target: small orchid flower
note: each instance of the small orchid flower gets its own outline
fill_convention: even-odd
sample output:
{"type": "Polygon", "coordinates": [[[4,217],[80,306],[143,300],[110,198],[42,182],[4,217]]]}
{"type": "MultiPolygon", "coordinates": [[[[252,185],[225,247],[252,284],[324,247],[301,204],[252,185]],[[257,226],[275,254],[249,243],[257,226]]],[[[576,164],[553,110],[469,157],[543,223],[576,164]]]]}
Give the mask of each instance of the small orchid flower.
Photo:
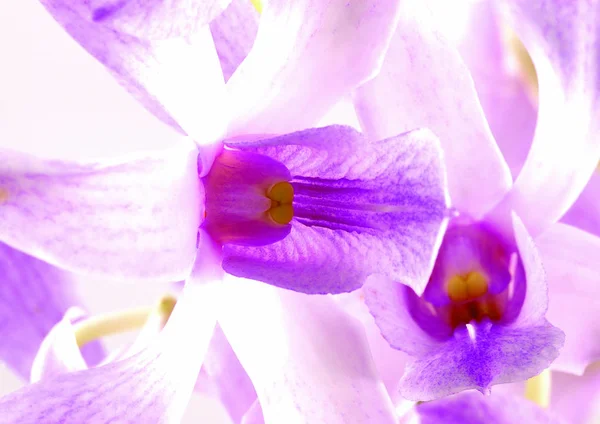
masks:
{"type": "MultiPolygon", "coordinates": [[[[486,1],[474,6],[460,51],[470,66],[480,98],[496,139],[515,177],[522,168],[532,141],[537,111],[537,94],[533,102],[527,92],[537,92],[537,74],[527,52],[522,50],[522,45],[515,50],[514,36],[507,45],[504,26],[509,22],[514,28],[537,26],[557,34],[554,40],[559,50],[572,52],[574,66],[555,58],[557,69],[570,69],[570,73],[581,75],[579,80],[566,81],[570,86],[563,116],[568,116],[572,107],[597,102],[598,93],[597,63],[589,60],[598,54],[598,35],[592,30],[576,35],[566,30],[571,24],[591,29],[596,27],[598,3],[574,2],[568,7],[559,3],[546,6],[546,13],[550,18],[561,15],[561,21],[550,26],[538,19],[537,13],[525,8],[518,16],[499,13],[503,10],[486,1]],[[476,59],[486,50],[485,61],[476,59]],[[519,112],[508,114],[506,108],[519,112]],[[516,61],[517,66],[507,66],[516,61]]],[[[596,319],[599,305],[600,287],[597,283],[600,228],[598,218],[600,172],[592,168],[593,174],[581,194],[560,220],[561,225],[554,225],[534,239],[541,255],[548,281],[549,302],[547,318],[566,332],[567,338],[561,354],[551,368],[581,375],[588,364],[600,360],[597,333],[600,320],[596,319]]],[[[537,63],[546,60],[533,53],[548,42],[544,39],[532,46],[533,41],[523,35],[537,63]]],[[[550,148],[557,150],[574,147],[558,137],[550,148]]],[[[592,127],[589,138],[589,148],[593,149],[597,136],[593,127],[595,121],[593,117],[588,121],[592,127]]],[[[540,119],[554,121],[540,102],[540,119]]],[[[574,158],[575,169],[583,173],[590,172],[574,158]]],[[[577,119],[582,119],[590,111],[580,110],[577,119]]],[[[555,158],[566,158],[568,153],[557,153],[555,158]]],[[[555,90],[556,84],[551,83],[545,86],[555,90]]],[[[580,178],[569,177],[565,180],[576,181],[580,178]]],[[[581,124],[578,131],[587,131],[581,124]]],[[[547,164],[548,160],[540,160],[540,164],[547,164]]],[[[539,162],[529,162],[532,167],[539,162]]]]}
{"type": "MultiPolygon", "coordinates": [[[[469,76],[457,53],[426,25],[427,19],[406,7],[379,76],[356,90],[356,105],[362,128],[371,139],[377,139],[406,128],[426,126],[439,135],[445,154],[451,202],[458,214],[450,221],[429,280],[418,286],[374,278],[365,285],[365,299],[383,335],[392,347],[404,351],[412,357],[400,382],[400,394],[410,399],[430,400],[471,388],[486,392],[495,384],[527,379],[541,372],[557,358],[565,336],[545,319],[547,300],[546,276],[542,267],[542,256],[547,267],[560,264],[554,255],[540,255],[529,233],[539,240],[559,231],[563,237],[553,239],[552,244],[557,251],[574,246],[573,255],[581,255],[580,247],[590,246],[576,230],[554,223],[569,207],[583,188],[598,160],[600,145],[597,141],[597,122],[591,118],[597,114],[597,63],[589,58],[598,54],[590,40],[595,40],[597,5],[582,1],[568,7],[560,2],[506,2],[513,17],[514,26],[530,52],[538,70],[540,101],[540,113],[532,148],[515,185],[511,185],[510,173],[493,139],[479,105],[469,76]],[[590,31],[575,31],[579,26],[558,24],[557,15],[574,22],[585,16],[590,31]]],[[[573,343],[577,344],[577,327],[568,324],[571,316],[560,319],[553,315],[553,322],[574,335],[573,343]]],[[[573,351],[574,355],[563,356],[574,364],[585,365],[590,359],[573,351]]],[[[559,274],[548,273],[548,284],[561,284],[559,274]]],[[[573,272],[575,265],[571,264],[562,272],[573,272]]]]}

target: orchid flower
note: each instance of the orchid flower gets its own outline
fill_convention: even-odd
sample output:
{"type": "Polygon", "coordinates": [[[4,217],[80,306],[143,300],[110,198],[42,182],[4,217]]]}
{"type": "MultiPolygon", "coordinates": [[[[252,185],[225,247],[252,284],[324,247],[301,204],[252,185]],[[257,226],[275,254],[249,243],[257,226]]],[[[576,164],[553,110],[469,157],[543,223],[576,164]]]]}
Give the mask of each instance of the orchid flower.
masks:
{"type": "Polygon", "coordinates": [[[412,356],[398,387],[402,396],[416,400],[430,400],[471,388],[487,393],[492,385],[530,378],[547,368],[558,356],[564,341],[564,334],[546,321],[547,291],[550,285],[551,304],[565,306],[573,313],[552,314],[552,322],[566,331],[568,343],[559,360],[566,368],[581,370],[595,358],[592,337],[582,347],[580,335],[595,328],[588,328],[577,313],[574,304],[552,296],[553,287],[562,286],[566,291],[573,280],[561,278],[571,273],[588,275],[579,285],[593,285],[592,262],[586,259],[597,252],[594,240],[574,228],[555,223],[575,200],[598,162],[600,145],[597,141],[598,85],[596,32],[597,2],[532,2],[506,1],[505,5],[513,26],[527,47],[536,66],[539,83],[539,117],[531,149],[514,186],[508,168],[492,136],[478,102],[471,79],[457,52],[427,25],[427,18],[407,4],[379,75],[356,90],[356,107],[363,130],[373,140],[413,127],[424,126],[438,134],[444,150],[451,202],[456,210],[441,245],[430,280],[421,286],[374,277],[364,287],[365,300],[385,339],[395,348],[412,356]],[[588,25],[567,24],[583,20],[588,25]]]}
{"type": "MultiPolygon", "coordinates": [[[[551,227],[536,239],[548,279],[549,301],[547,318],[566,332],[567,338],[561,355],[551,366],[555,369],[581,375],[589,363],[599,360],[597,339],[598,321],[597,317],[599,289],[596,276],[598,272],[597,260],[600,230],[598,223],[599,174],[596,169],[581,194],[560,220],[563,224],[551,227]]],[[[514,37],[507,44],[503,25],[511,21],[516,29],[515,18],[501,13],[502,9],[486,1],[475,5],[471,11],[470,25],[467,29],[460,48],[461,53],[469,65],[487,117],[495,124],[494,134],[512,170],[518,171],[522,168],[532,140],[538,101],[532,102],[528,93],[537,92],[537,75],[532,63],[521,49],[514,50],[514,37]],[[488,52],[483,62],[475,59],[484,51],[488,52]],[[517,66],[511,66],[511,54],[517,57],[517,66]],[[508,107],[520,112],[508,115],[505,111],[508,107]]],[[[598,100],[598,78],[593,76],[598,63],[585,63],[597,54],[598,34],[592,30],[581,34],[563,49],[572,50],[577,56],[578,65],[570,69],[583,75],[579,81],[572,79],[571,84],[586,84],[578,88],[574,86],[569,95],[570,102],[579,105],[598,100]]],[[[562,5],[548,16],[561,15],[565,21],[558,22],[562,30],[572,20],[583,23],[596,19],[597,3],[575,2],[567,9],[562,5]]],[[[553,150],[569,146],[558,138],[553,150]]],[[[597,136],[592,132],[589,139],[591,149],[597,136]]],[[[540,119],[547,115],[540,102],[540,119]]],[[[577,171],[588,172],[575,160],[577,171]]],[[[571,41],[573,35],[568,32],[561,36],[571,41]]],[[[590,23],[589,27],[594,28],[598,25],[590,23]]],[[[558,158],[565,156],[557,153],[558,158]]]]}
{"type": "MultiPolygon", "coordinates": [[[[432,265],[431,252],[437,245],[447,218],[446,184],[440,148],[433,133],[418,129],[368,144],[361,134],[349,127],[333,126],[294,131],[311,126],[339,97],[372,76],[380,64],[399,10],[396,2],[268,2],[251,52],[224,86],[211,65],[220,66],[206,24],[213,16],[214,9],[191,6],[192,14],[176,3],[141,6],[137,2],[102,7],[51,0],[43,3],[58,22],[90,53],[102,62],[149,111],[187,138],[183,140],[174,132],[172,148],[103,161],[61,159],[4,148],[0,157],[0,239],[9,246],[63,269],[114,278],[187,280],[186,289],[161,335],[144,350],[88,370],[81,360],[75,367],[40,367],[53,370],[48,377],[0,400],[1,419],[9,421],[86,421],[119,417],[144,421],[178,420],[198,373],[216,320],[218,281],[222,270],[305,293],[343,293],[360,287],[369,274],[381,273],[416,284],[426,277],[432,265]],[[335,65],[320,66],[321,59],[334,53],[335,65]],[[186,327],[202,323],[190,342],[186,327]],[[212,114],[214,92],[223,91],[212,114]]],[[[376,414],[382,422],[394,422],[390,406],[356,326],[330,305],[334,301],[289,297],[276,291],[253,305],[284,316],[283,349],[303,343],[308,331],[293,321],[290,314],[306,314],[307,322],[302,324],[322,343],[311,349],[324,352],[315,356],[299,348],[292,357],[284,355],[276,374],[269,375],[288,381],[269,383],[263,370],[242,354],[240,360],[251,375],[266,417],[279,421],[281,414],[296,417],[304,413],[302,405],[315,399],[301,399],[287,384],[290,380],[320,388],[326,394],[320,402],[334,393],[338,372],[355,385],[351,371],[358,368],[367,378],[327,408],[316,409],[328,422],[343,422],[344,405],[359,401],[365,416],[376,414]],[[330,358],[340,366],[329,373],[322,360],[331,343],[345,343],[350,351],[330,358]],[[287,394],[278,401],[272,398],[272,390],[287,394]],[[322,318],[308,326],[312,314],[322,318]],[[272,296],[272,307],[266,307],[268,296],[272,296]]],[[[236,323],[241,317],[220,311],[222,329],[237,351],[261,346],[242,339],[236,323]]],[[[42,346],[49,356],[61,351],[42,346]]],[[[72,343],[70,357],[76,357],[72,343]]]]}

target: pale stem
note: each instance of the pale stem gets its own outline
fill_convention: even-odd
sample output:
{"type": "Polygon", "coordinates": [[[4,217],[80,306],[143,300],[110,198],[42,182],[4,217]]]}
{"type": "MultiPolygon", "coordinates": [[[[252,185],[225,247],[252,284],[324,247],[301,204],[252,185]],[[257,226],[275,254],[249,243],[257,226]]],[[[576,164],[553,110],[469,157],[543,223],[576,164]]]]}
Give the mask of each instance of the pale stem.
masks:
{"type": "Polygon", "coordinates": [[[125,332],[136,330],[143,327],[148,320],[157,315],[161,317],[163,327],[168,319],[175,305],[176,301],[174,297],[167,295],[162,298],[157,306],[150,306],[134,308],[127,310],[97,316],[86,319],[74,325],[74,331],[77,343],[80,348],[86,344],[97,339],[108,336],[125,332]]]}

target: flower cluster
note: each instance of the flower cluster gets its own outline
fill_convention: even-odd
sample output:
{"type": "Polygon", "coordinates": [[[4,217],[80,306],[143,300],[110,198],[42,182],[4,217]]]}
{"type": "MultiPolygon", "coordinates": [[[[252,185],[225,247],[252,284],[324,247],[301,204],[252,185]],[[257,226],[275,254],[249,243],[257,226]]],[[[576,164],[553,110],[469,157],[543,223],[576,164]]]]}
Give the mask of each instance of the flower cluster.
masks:
{"type": "Polygon", "coordinates": [[[593,406],[600,398],[599,296],[600,208],[598,189],[600,150],[600,0],[463,0],[465,22],[455,38],[448,32],[445,2],[406,0],[232,0],[112,1],[28,0],[17,6],[1,6],[0,23],[35,22],[36,32],[20,24],[6,40],[24,39],[21,48],[8,47],[0,93],[0,234],[0,360],[29,384],[0,398],[0,423],[180,422],[194,391],[217,399],[233,424],[311,423],[591,423],[600,416],[593,406]],[[134,284],[141,294],[152,285],[165,293],[154,305],[90,316],[80,295],[81,279],[134,284]],[[108,350],[100,338],[139,329],[138,338],[108,350]],[[60,140],[73,141],[74,151],[61,152],[60,140]],[[53,89],[62,78],[69,92],[53,89]]]}

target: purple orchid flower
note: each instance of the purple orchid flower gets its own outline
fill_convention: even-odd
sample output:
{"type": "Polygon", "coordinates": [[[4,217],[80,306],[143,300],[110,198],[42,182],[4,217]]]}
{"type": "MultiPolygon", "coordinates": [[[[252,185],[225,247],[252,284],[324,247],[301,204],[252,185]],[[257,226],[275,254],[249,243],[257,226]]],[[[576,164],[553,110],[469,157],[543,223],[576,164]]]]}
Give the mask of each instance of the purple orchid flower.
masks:
{"type": "MultiPolygon", "coordinates": [[[[553,226],[535,240],[541,253],[548,278],[549,302],[547,317],[567,333],[566,343],[559,358],[552,364],[552,368],[581,375],[588,364],[598,360],[598,346],[596,340],[597,320],[592,318],[597,310],[598,286],[595,275],[597,271],[598,240],[596,236],[600,235],[598,224],[598,184],[600,174],[596,170],[581,194],[560,220],[564,225],[553,226]],[[581,316],[590,317],[582,325],[581,316]]],[[[537,110],[536,102],[532,102],[526,91],[532,91],[530,76],[523,77],[523,73],[535,72],[526,61],[518,73],[505,65],[514,52],[512,46],[503,42],[502,22],[507,20],[489,3],[484,2],[476,5],[471,12],[471,26],[465,34],[478,34],[466,37],[461,47],[461,52],[468,62],[487,116],[497,141],[515,176],[522,167],[531,143],[537,110]],[[477,64],[476,55],[485,50],[494,54],[486,56],[490,68],[482,68],[482,63],[477,64]],[[516,126],[512,115],[507,115],[505,110],[507,106],[519,111],[516,126]],[[497,125],[494,131],[493,121],[497,125]]],[[[574,5],[569,19],[593,19],[594,13],[588,13],[586,3],[574,5]]],[[[592,47],[598,35],[592,32],[581,35],[580,44],[592,47]]],[[[590,88],[589,94],[594,97],[597,89],[590,88]]],[[[593,75],[593,69],[585,70],[593,75]]],[[[587,60],[587,53],[583,59],[587,60]]]]}
{"type": "MultiPolygon", "coordinates": [[[[540,107],[534,142],[515,184],[511,186],[510,172],[494,141],[475,96],[471,80],[460,59],[435,32],[425,26],[427,19],[406,8],[379,75],[356,91],[357,112],[365,133],[374,140],[408,127],[426,126],[440,136],[445,155],[451,201],[458,214],[450,222],[427,286],[400,285],[387,279],[373,279],[364,286],[366,302],[389,345],[412,356],[399,385],[400,394],[411,399],[429,400],[472,388],[487,392],[492,385],[529,378],[541,372],[557,358],[565,335],[546,321],[548,283],[552,302],[569,307],[573,314],[551,314],[552,322],[565,330],[569,344],[560,358],[573,369],[584,367],[593,359],[589,347],[579,348],[582,323],[571,303],[552,297],[552,286],[570,287],[562,276],[577,269],[585,273],[591,268],[587,252],[597,252],[594,241],[576,229],[555,222],[567,210],[584,187],[600,156],[596,122],[598,83],[596,33],[597,2],[509,2],[503,2],[514,27],[529,50],[538,71],[540,107]],[[571,22],[587,22],[586,31],[574,31],[581,26],[563,24],[556,16],[571,22]],[[447,72],[436,72],[443,67],[447,72]]],[[[589,276],[580,285],[592,284],[589,276]]]]}
{"type": "MultiPolygon", "coordinates": [[[[185,290],[162,334],[145,349],[87,371],[82,360],[75,367],[37,366],[40,381],[0,400],[1,419],[10,422],[77,422],[118,417],[152,422],[179,418],[199,370],[216,320],[217,298],[214,281],[220,279],[221,256],[225,271],[312,294],[355,290],[371,273],[380,272],[419,284],[432,266],[430,253],[437,245],[446,220],[445,178],[437,138],[424,129],[370,143],[351,128],[335,126],[292,132],[310,125],[342,95],[374,74],[389,40],[398,9],[396,2],[357,2],[348,6],[343,2],[268,2],[252,51],[228,81],[226,98],[230,117],[226,132],[203,95],[224,89],[223,81],[199,79],[194,72],[218,63],[211,42],[175,4],[170,10],[154,4],[143,10],[139,4],[129,3],[109,9],[49,0],[43,4],[83,47],[98,59],[158,118],[194,139],[206,143],[199,157],[197,146],[188,140],[175,142],[170,149],[101,162],[44,158],[10,149],[2,149],[0,179],[2,189],[0,239],[8,245],[66,270],[119,278],[188,280],[185,290]],[[315,66],[333,47],[338,61],[335,65],[315,66]],[[200,326],[191,340],[185,330],[192,323],[200,326]],[[213,63],[191,52],[211,51],[213,63]],[[153,24],[163,14],[170,16],[169,25],[153,24]],[[346,64],[357,55],[362,59],[351,67],[346,64]],[[286,134],[275,138],[256,134],[286,134]],[[225,148],[214,140],[226,139],[225,148]],[[279,22],[287,22],[283,34],[279,22]]],[[[290,297],[274,289],[252,305],[275,316],[264,320],[281,326],[278,333],[293,336],[298,347],[309,334],[319,342],[309,350],[299,349],[292,355],[255,366],[246,354],[239,358],[251,375],[266,375],[265,364],[279,371],[268,378],[285,377],[285,381],[253,378],[265,416],[276,423],[283,413],[295,418],[316,399],[294,391],[292,381],[319,389],[321,403],[335,392],[337,374],[346,375],[353,389],[313,413],[329,422],[343,422],[345,404],[388,422],[394,422],[391,405],[377,377],[360,330],[334,307],[333,301],[290,297]],[[348,350],[331,358],[337,369],[323,365],[330,343],[347,345],[348,350]],[[351,370],[368,377],[356,384],[351,370]],[[293,318],[300,313],[307,316],[301,327],[293,318]],[[273,400],[273,390],[287,395],[273,400]],[[321,318],[308,325],[313,315],[321,318]]],[[[221,325],[236,352],[246,348],[250,356],[261,343],[245,341],[232,316],[225,306],[219,312],[221,325]]],[[[194,22],[210,19],[201,9],[194,14],[194,22]]],[[[62,348],[42,350],[53,358],[62,348]]],[[[282,348],[288,349],[290,341],[281,337],[282,348]]],[[[76,352],[72,342],[69,357],[76,352]]],[[[243,291],[237,287],[233,299],[243,291]]]]}
{"type": "MultiPolygon", "coordinates": [[[[598,267],[597,262],[600,232],[598,208],[600,174],[596,168],[581,194],[560,220],[562,224],[553,226],[536,238],[536,244],[541,254],[548,279],[549,303],[547,315],[548,319],[564,330],[567,336],[562,353],[552,365],[553,369],[581,375],[588,364],[598,360],[598,319],[592,318],[597,316],[599,289],[597,282],[598,267]]],[[[531,78],[523,78],[522,72],[530,74],[533,70],[525,63],[524,70],[514,73],[506,64],[512,49],[503,42],[502,25],[508,19],[486,1],[474,7],[470,22],[477,23],[466,32],[467,36],[461,47],[461,52],[468,62],[491,127],[503,153],[515,175],[522,168],[532,140],[537,108],[531,101],[526,91],[531,91],[531,78]],[[485,57],[490,66],[487,70],[476,59],[477,55],[484,50],[494,53],[485,57]],[[508,106],[520,113],[508,115],[505,110],[508,106]],[[480,45],[473,46],[475,39],[480,45]],[[495,132],[492,123],[496,123],[495,132]]],[[[591,31],[580,34],[569,46],[559,45],[561,50],[572,49],[578,66],[570,68],[580,73],[588,82],[577,91],[571,90],[572,102],[582,105],[597,98],[598,88],[597,78],[593,76],[598,63],[585,63],[597,54],[598,35],[592,29],[597,26],[592,22],[596,17],[597,3],[574,2],[568,11],[559,4],[561,15],[570,19],[560,23],[561,27],[575,20],[591,31]],[[588,100],[575,100],[587,95],[588,100]]],[[[576,158],[577,167],[582,173],[589,172],[579,165],[576,158]]],[[[565,40],[572,40],[574,35],[566,33],[565,40]]],[[[556,153],[556,158],[569,157],[565,154],[556,153]]],[[[546,113],[540,103],[540,116],[546,113]]],[[[554,149],[564,148],[562,141],[554,149]]],[[[560,66],[565,69],[570,66],[565,63],[560,66]]],[[[593,143],[593,131],[589,139],[593,143]]]]}

